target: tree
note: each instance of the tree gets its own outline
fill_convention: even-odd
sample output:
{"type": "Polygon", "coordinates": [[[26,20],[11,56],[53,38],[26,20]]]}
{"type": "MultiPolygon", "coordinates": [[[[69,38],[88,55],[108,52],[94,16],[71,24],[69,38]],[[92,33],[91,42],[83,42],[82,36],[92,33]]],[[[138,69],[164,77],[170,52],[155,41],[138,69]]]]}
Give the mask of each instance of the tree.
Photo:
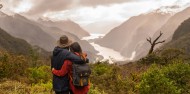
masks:
{"type": "Polygon", "coordinates": [[[159,39],[163,34],[160,30],[160,34],[153,42],[151,37],[147,38],[147,40],[151,45],[151,47],[149,51],[148,55],[152,53],[153,53],[154,49],[154,47],[158,44],[166,42],[164,41],[166,40],[160,41],[158,41],[159,39]]]}

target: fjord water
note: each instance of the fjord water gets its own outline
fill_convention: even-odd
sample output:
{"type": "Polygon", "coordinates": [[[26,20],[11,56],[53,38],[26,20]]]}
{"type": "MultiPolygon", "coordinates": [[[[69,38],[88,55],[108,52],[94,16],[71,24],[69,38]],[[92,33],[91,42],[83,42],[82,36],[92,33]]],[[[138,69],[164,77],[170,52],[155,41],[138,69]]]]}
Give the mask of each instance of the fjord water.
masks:
{"type": "MultiPolygon", "coordinates": [[[[130,58],[127,58],[123,56],[118,52],[110,48],[104,47],[97,44],[93,42],[89,43],[99,52],[97,55],[100,55],[104,57],[104,60],[109,60],[110,63],[113,63],[115,61],[119,61],[132,60],[134,58],[135,54],[135,51],[130,58]]],[[[87,37],[83,37],[82,40],[86,40],[90,42],[89,40],[92,39],[101,38],[105,35],[101,34],[91,34],[91,35],[87,37]]]]}

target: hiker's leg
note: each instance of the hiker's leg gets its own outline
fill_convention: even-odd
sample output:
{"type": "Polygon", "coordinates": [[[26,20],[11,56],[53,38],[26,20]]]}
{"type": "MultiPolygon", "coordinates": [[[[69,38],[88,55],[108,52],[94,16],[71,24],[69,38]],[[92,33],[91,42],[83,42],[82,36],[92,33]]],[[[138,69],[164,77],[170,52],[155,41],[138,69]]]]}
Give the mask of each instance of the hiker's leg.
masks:
{"type": "Polygon", "coordinates": [[[70,94],[75,94],[71,91],[73,90],[70,90],[70,94]]]}
{"type": "Polygon", "coordinates": [[[63,91],[61,92],[54,92],[57,94],[69,94],[69,91],[63,91]]]}
{"type": "Polygon", "coordinates": [[[62,94],[62,92],[56,92],[55,90],[55,94],[62,94]]]}

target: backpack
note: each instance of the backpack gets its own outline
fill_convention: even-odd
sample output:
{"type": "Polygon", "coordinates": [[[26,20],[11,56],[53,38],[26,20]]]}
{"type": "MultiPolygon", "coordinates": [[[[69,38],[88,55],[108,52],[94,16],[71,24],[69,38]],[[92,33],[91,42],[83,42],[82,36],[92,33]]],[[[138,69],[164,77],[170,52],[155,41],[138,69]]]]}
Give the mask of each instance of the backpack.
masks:
{"type": "Polygon", "coordinates": [[[86,85],[90,84],[90,79],[89,79],[91,72],[90,66],[86,63],[79,64],[73,63],[72,66],[72,81],[74,86],[79,87],[88,86],[86,85]]]}

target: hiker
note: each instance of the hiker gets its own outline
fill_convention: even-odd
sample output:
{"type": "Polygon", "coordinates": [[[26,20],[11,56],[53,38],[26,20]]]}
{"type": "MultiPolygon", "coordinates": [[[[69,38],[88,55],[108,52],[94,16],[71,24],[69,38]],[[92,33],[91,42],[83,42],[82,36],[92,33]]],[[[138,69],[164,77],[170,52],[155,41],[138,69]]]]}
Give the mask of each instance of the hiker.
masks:
{"type": "MultiPolygon", "coordinates": [[[[69,60],[73,61],[72,62],[82,63],[86,62],[84,61],[79,57],[73,53],[69,51],[69,47],[72,42],[66,35],[62,35],[64,36],[61,36],[59,40],[57,41],[57,45],[54,49],[52,58],[51,59],[51,68],[57,69],[57,70],[61,69],[61,68],[63,64],[66,59],[69,60]]],[[[53,75],[53,90],[54,90],[56,94],[69,94],[69,80],[68,75],[62,76],[61,77],[59,76],[53,75]]]]}
{"type": "MultiPolygon", "coordinates": [[[[73,67],[74,63],[69,60],[65,60],[63,65],[61,69],[62,70],[57,70],[53,68],[52,69],[53,74],[54,74],[58,76],[70,75],[68,76],[70,77],[69,82],[70,86],[71,94],[87,94],[89,90],[90,86],[89,83],[85,86],[78,86],[78,87],[73,84],[73,79],[74,79],[73,75],[74,77],[73,73],[76,73],[73,71],[73,67]]],[[[71,44],[70,48],[71,52],[75,53],[77,56],[81,58],[85,61],[85,60],[87,56],[85,53],[82,53],[82,50],[79,44],[80,43],[74,42],[75,43],[71,44]]],[[[92,72],[90,71],[86,71],[88,72],[84,74],[90,74],[92,72]]],[[[84,68],[82,69],[87,70],[89,69],[84,69],[85,68],[87,68],[83,66],[82,68],[84,68]]],[[[86,80],[89,81],[89,79],[86,80]]],[[[84,71],[82,72],[84,73],[84,71]]],[[[86,75],[85,77],[87,77],[86,75]]],[[[77,78],[76,76],[75,78],[77,78]]],[[[90,70],[90,67],[89,68],[90,70]]]]}

